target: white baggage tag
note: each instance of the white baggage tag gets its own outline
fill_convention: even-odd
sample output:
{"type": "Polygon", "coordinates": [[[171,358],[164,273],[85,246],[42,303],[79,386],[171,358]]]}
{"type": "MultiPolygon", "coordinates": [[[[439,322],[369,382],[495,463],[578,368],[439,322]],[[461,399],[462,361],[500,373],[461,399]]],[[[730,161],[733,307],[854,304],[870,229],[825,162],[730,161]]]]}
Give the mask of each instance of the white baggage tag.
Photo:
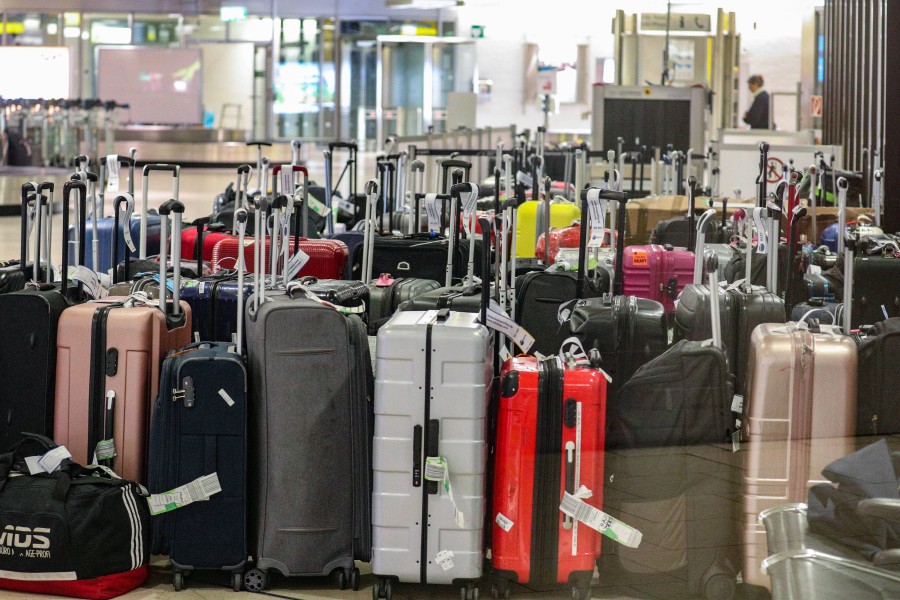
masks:
{"type": "Polygon", "coordinates": [[[588,204],[590,227],[590,236],[588,242],[588,248],[599,248],[602,244],[605,233],[605,216],[608,206],[608,202],[604,199],[599,199],[599,189],[593,188],[588,193],[588,204]]]}
{"type": "Polygon", "coordinates": [[[93,299],[103,299],[109,292],[101,286],[99,280],[97,273],[84,266],[80,266],[70,267],[69,278],[76,283],[81,283],[86,293],[93,299]]]}
{"type": "Polygon", "coordinates": [[[296,253],[290,258],[288,263],[287,280],[291,280],[295,278],[300,271],[310,259],[309,255],[304,252],[301,248],[298,248],[296,253]]]}
{"type": "Polygon", "coordinates": [[[455,512],[455,522],[459,528],[464,528],[465,524],[464,519],[464,515],[457,505],[452,488],[448,464],[444,457],[426,457],[425,471],[423,476],[426,481],[440,482],[444,490],[448,495],[455,512]]]}
{"type": "Polygon", "coordinates": [[[499,353],[501,359],[504,363],[511,359],[512,359],[512,355],[510,351],[505,346],[501,346],[499,353]]]}
{"type": "Polygon", "coordinates": [[[506,315],[491,309],[486,313],[487,321],[486,326],[505,335],[519,346],[523,351],[527,353],[534,343],[535,339],[531,334],[506,315]]]}
{"type": "Polygon", "coordinates": [[[112,154],[106,156],[107,183],[107,187],[106,191],[110,193],[118,193],[119,189],[119,169],[120,167],[117,154],[112,154]]]}
{"type": "Polygon", "coordinates": [[[24,459],[30,475],[34,475],[45,472],[43,468],[40,466],[39,462],[41,458],[40,456],[29,456],[24,459]]]}
{"type": "Polygon", "coordinates": [[[428,227],[430,232],[437,232],[440,228],[440,212],[436,204],[437,194],[430,193],[426,195],[424,200],[426,212],[428,219],[428,227]]]}
{"type": "Polygon", "coordinates": [[[565,514],[616,541],[630,548],[638,548],[641,542],[643,533],[583,501],[582,497],[590,497],[591,492],[585,486],[581,486],[575,495],[565,492],[559,508],[565,514]]]}
{"type": "Polygon", "coordinates": [[[435,560],[441,567],[445,571],[452,569],[454,565],[452,558],[455,554],[451,551],[447,550],[442,550],[436,555],[435,560]]]}
{"type": "Polygon", "coordinates": [[[47,473],[53,473],[60,465],[63,460],[72,457],[71,453],[63,446],[57,446],[44,454],[38,461],[38,465],[47,473]]]}
{"type": "Polygon", "coordinates": [[[472,222],[472,215],[476,208],[478,195],[478,187],[472,183],[472,192],[463,200],[463,226],[466,234],[470,236],[473,234],[471,220],[472,222]]]}
{"type": "Polygon", "coordinates": [[[293,197],[294,193],[293,176],[293,170],[292,165],[288,164],[286,165],[281,165],[280,176],[280,187],[281,193],[289,197],[293,197]]]}
{"type": "Polygon", "coordinates": [[[130,226],[134,209],[134,201],[132,195],[126,193],[125,196],[129,199],[126,203],[126,207],[123,218],[123,238],[128,250],[132,253],[136,251],[136,246],[133,240],[130,226]]]}
{"type": "Polygon", "coordinates": [[[503,529],[505,532],[509,532],[514,525],[514,522],[501,513],[498,512],[496,516],[495,521],[501,529],[503,529]]]}
{"type": "Polygon", "coordinates": [[[733,397],[733,401],[731,407],[731,411],[738,414],[742,414],[743,404],[744,399],[742,395],[736,394],[733,397]]]}
{"type": "Polygon", "coordinates": [[[316,198],[310,194],[308,197],[309,209],[316,214],[323,217],[327,217],[328,213],[328,209],[326,205],[321,201],[316,198]]]}
{"type": "Polygon", "coordinates": [[[753,212],[753,218],[757,228],[757,238],[758,240],[756,250],[757,254],[767,254],[768,236],[768,231],[762,220],[763,214],[766,209],[762,208],[755,208],[753,212]]]}
{"type": "Polygon", "coordinates": [[[821,275],[822,271],[821,267],[817,265],[810,264],[807,272],[810,274],[817,275],[821,275]]]}
{"type": "Polygon", "coordinates": [[[227,392],[223,388],[218,391],[218,395],[224,400],[226,404],[230,407],[234,406],[235,402],[227,392]]]}
{"type": "Polygon", "coordinates": [[[152,516],[177,509],[197,501],[206,501],[213,495],[222,491],[216,472],[199,478],[189,483],[164,493],[152,495],[147,499],[152,516]]]}
{"type": "Polygon", "coordinates": [[[531,175],[521,171],[518,171],[516,175],[516,182],[521,183],[527,187],[532,187],[533,183],[533,178],[531,175]]]}

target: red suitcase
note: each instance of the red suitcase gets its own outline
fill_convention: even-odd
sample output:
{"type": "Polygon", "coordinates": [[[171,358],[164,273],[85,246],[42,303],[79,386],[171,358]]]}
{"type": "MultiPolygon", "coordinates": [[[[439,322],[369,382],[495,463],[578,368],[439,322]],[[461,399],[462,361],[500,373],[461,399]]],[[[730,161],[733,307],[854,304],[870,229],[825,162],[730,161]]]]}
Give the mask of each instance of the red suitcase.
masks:
{"type": "MultiPolygon", "coordinates": [[[[580,239],[580,234],[581,228],[579,222],[568,227],[551,230],[549,234],[550,238],[550,251],[549,264],[554,264],[559,250],[563,248],[578,248],[580,239]]],[[[542,233],[539,237],[535,250],[535,255],[537,259],[544,261],[546,257],[545,250],[545,234],[542,233]]]]}
{"type": "Polygon", "coordinates": [[[507,361],[502,372],[495,452],[491,548],[495,590],[501,598],[507,596],[509,581],[540,588],[571,584],[574,599],[590,598],[590,582],[601,547],[601,534],[583,523],[573,522],[559,508],[566,491],[573,495],[583,485],[593,493],[585,502],[596,508],[602,507],[607,380],[600,370],[584,366],[566,368],[558,357],[539,360],[532,356],[520,356],[507,361]],[[535,497],[544,500],[535,504],[535,497]]]}
{"type": "Polygon", "coordinates": [[[623,259],[624,295],[628,296],[632,295],[657,301],[663,304],[667,314],[675,311],[674,301],[685,286],[693,283],[694,253],[686,249],[652,244],[652,245],[625,246],[623,259]]]}
{"type": "MultiPolygon", "coordinates": [[[[299,248],[311,258],[298,273],[296,277],[313,276],[319,279],[342,279],[348,255],[348,247],[340,240],[299,238],[299,248]]],[[[236,269],[239,245],[238,239],[221,239],[215,246],[212,257],[213,273],[223,269],[236,269]]],[[[247,241],[245,252],[245,260],[248,272],[255,272],[255,241],[247,241]]],[[[270,242],[267,237],[265,244],[265,273],[271,273],[270,242]]],[[[290,237],[290,246],[294,248],[295,238],[290,237]]]]}
{"type": "MultiPolygon", "coordinates": [[[[217,243],[225,239],[232,239],[237,240],[238,236],[225,230],[223,224],[214,224],[211,226],[203,224],[202,247],[202,260],[208,262],[212,262],[214,249],[217,243]]],[[[197,260],[196,251],[197,239],[200,232],[198,227],[190,227],[183,230],[181,234],[181,257],[183,261],[194,262],[197,260]]]]}

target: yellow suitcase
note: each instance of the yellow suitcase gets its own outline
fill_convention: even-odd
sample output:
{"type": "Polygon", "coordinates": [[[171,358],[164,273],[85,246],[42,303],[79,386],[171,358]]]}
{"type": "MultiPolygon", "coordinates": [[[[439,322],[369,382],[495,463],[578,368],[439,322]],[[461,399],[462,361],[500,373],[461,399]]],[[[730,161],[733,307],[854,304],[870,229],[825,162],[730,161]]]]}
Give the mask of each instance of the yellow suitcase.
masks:
{"type": "MultiPolygon", "coordinates": [[[[534,200],[525,202],[518,207],[516,230],[516,258],[534,258],[538,235],[543,232],[543,213],[544,209],[541,201],[534,200]]],[[[551,204],[551,211],[550,228],[557,228],[567,227],[575,220],[580,218],[580,210],[576,204],[567,202],[551,204]]]]}

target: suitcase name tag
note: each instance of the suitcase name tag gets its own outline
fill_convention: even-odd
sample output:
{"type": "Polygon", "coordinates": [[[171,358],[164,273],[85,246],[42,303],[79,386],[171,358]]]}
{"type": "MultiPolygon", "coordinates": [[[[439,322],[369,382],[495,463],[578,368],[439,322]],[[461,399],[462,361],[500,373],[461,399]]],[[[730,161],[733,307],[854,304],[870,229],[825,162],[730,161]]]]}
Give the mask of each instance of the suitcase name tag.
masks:
{"type": "MultiPolygon", "coordinates": [[[[450,479],[448,464],[445,458],[441,457],[427,457],[425,465],[424,478],[427,481],[440,482],[448,496],[455,512],[455,520],[458,527],[464,528],[464,516],[458,507],[455,500],[450,479]]],[[[443,570],[449,569],[449,566],[443,570]]]]}
{"type": "Polygon", "coordinates": [[[638,530],[586,503],[581,497],[589,497],[593,494],[582,485],[575,496],[565,491],[559,509],[565,514],[610,538],[630,548],[638,548],[642,539],[642,533],[638,530]]]}
{"type": "MultiPolygon", "coordinates": [[[[137,248],[133,240],[131,230],[131,222],[134,210],[134,202],[132,194],[124,194],[128,199],[123,217],[122,233],[124,242],[129,251],[132,253],[136,252],[137,248]]],[[[118,161],[116,164],[116,168],[118,168],[118,161]]]]}

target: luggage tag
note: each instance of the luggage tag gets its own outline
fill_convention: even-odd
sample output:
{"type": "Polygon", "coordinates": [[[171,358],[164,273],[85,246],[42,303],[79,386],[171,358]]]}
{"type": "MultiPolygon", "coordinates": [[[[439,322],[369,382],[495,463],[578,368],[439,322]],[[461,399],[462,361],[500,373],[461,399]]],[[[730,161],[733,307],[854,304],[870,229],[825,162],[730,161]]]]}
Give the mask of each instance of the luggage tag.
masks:
{"type": "MultiPolygon", "coordinates": [[[[134,210],[134,199],[132,194],[128,193],[122,194],[127,198],[125,211],[123,217],[123,223],[122,230],[124,242],[131,253],[135,252],[137,248],[133,240],[130,226],[134,210]]],[[[117,161],[115,164],[118,165],[117,161]]]]}
{"type": "Polygon", "coordinates": [[[69,267],[69,279],[77,283],[81,283],[86,293],[93,299],[100,299],[104,298],[108,295],[108,291],[102,287],[97,273],[84,266],[79,265],[74,267],[69,267]]]}
{"type": "Polygon", "coordinates": [[[589,214],[590,230],[590,236],[587,243],[588,248],[597,248],[601,247],[605,234],[605,215],[608,209],[608,202],[604,199],[600,199],[600,190],[597,188],[591,188],[587,193],[587,198],[589,214]]]}
{"type": "Polygon", "coordinates": [[[534,343],[535,339],[532,335],[505,314],[492,308],[486,311],[486,317],[487,323],[483,323],[488,327],[505,335],[514,342],[526,353],[527,353],[534,343]]]}
{"type": "Polygon", "coordinates": [[[293,166],[289,164],[285,165],[281,165],[281,169],[279,173],[280,177],[280,185],[281,193],[287,195],[294,190],[294,185],[293,183],[294,179],[293,166]]]}
{"type": "Polygon", "coordinates": [[[472,190],[463,202],[463,227],[467,235],[470,236],[473,234],[472,229],[472,215],[476,208],[479,190],[477,185],[472,184],[472,190]]]}
{"type": "Polygon", "coordinates": [[[638,548],[642,539],[642,532],[594,507],[586,503],[584,499],[591,497],[592,493],[589,489],[582,485],[574,495],[564,491],[563,499],[559,507],[560,511],[576,520],[581,522],[611,539],[631,548],[638,548]]]}
{"type": "Polygon", "coordinates": [[[762,220],[763,215],[767,209],[758,207],[753,210],[753,219],[756,224],[757,230],[757,245],[756,250],[757,254],[766,254],[768,245],[768,231],[762,220]]]}
{"type": "Polygon", "coordinates": [[[529,188],[533,186],[533,177],[525,172],[518,171],[516,175],[516,179],[517,183],[521,183],[525,186],[529,188]]]}
{"type": "Polygon", "coordinates": [[[452,560],[454,553],[448,550],[444,550],[437,553],[435,557],[435,562],[441,567],[444,572],[453,568],[454,564],[452,560]]]}
{"type": "Polygon", "coordinates": [[[120,177],[119,172],[120,167],[117,154],[112,154],[106,156],[107,184],[106,192],[111,193],[118,193],[119,189],[119,181],[120,177]]]}
{"type": "Polygon", "coordinates": [[[299,246],[296,253],[290,257],[288,264],[287,279],[289,281],[295,278],[310,259],[309,255],[305,253],[299,246]]]}
{"type": "Polygon", "coordinates": [[[497,525],[506,532],[509,532],[514,525],[514,522],[504,515],[498,512],[495,518],[497,525]]]}
{"type": "MultiPolygon", "coordinates": [[[[448,495],[455,512],[455,522],[459,528],[465,528],[464,517],[455,500],[450,479],[448,463],[444,457],[427,457],[425,465],[424,477],[425,481],[440,482],[445,491],[448,495]]],[[[450,569],[448,567],[443,570],[450,569]]]]}
{"type": "Polygon", "coordinates": [[[425,195],[425,207],[428,220],[429,233],[435,233],[439,231],[440,227],[440,213],[436,204],[437,193],[430,193],[425,195]]]}
{"type": "Polygon", "coordinates": [[[198,501],[206,501],[213,495],[222,491],[217,473],[213,472],[184,485],[164,493],[151,495],[147,499],[151,515],[157,515],[177,509],[198,501]]]}
{"type": "MultiPolygon", "coordinates": [[[[322,217],[327,217],[329,211],[326,205],[321,201],[316,198],[310,194],[307,195],[309,209],[318,215],[322,217]]],[[[295,197],[295,199],[302,199],[302,194],[298,193],[295,197]]]]}

